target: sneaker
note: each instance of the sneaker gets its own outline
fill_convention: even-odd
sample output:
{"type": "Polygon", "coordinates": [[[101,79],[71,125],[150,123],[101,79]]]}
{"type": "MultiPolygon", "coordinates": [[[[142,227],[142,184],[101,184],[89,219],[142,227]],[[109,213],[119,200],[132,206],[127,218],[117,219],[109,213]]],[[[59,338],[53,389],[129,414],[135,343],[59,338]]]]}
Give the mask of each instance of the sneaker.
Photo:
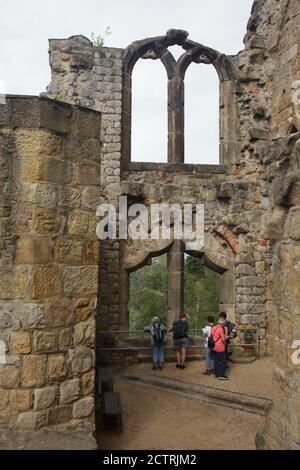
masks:
{"type": "Polygon", "coordinates": [[[219,380],[229,380],[229,378],[225,376],[223,377],[219,377],[219,380]]]}
{"type": "Polygon", "coordinates": [[[175,368],[176,367],[177,368],[181,368],[181,365],[180,364],[176,364],[175,368]]]}
{"type": "Polygon", "coordinates": [[[205,375],[211,375],[211,371],[207,370],[202,373],[205,375]]]}
{"type": "Polygon", "coordinates": [[[154,364],[153,363],[152,370],[157,370],[157,366],[158,365],[154,364]]]}
{"type": "Polygon", "coordinates": [[[159,370],[163,370],[163,364],[160,363],[158,366],[159,370]]]}
{"type": "Polygon", "coordinates": [[[184,365],[180,365],[180,366],[181,369],[185,369],[187,367],[184,365]]]}

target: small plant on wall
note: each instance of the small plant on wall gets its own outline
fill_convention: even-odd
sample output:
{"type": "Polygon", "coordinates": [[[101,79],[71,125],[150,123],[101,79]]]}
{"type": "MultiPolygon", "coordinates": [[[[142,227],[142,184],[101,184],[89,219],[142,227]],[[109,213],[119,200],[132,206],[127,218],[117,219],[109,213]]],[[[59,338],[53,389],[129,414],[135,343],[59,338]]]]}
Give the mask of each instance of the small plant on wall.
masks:
{"type": "Polygon", "coordinates": [[[110,25],[106,27],[103,37],[102,35],[97,35],[97,37],[93,31],[91,34],[91,41],[94,47],[97,52],[100,52],[103,46],[104,46],[105,40],[107,36],[111,35],[110,25]]]}

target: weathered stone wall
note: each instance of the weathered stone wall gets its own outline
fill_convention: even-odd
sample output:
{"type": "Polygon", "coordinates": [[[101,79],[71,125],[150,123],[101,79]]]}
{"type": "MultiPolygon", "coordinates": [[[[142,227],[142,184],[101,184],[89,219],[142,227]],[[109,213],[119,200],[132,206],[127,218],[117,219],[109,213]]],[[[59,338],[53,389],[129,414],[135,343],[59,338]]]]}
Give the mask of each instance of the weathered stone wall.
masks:
{"type": "Polygon", "coordinates": [[[263,442],[265,448],[300,448],[299,403],[299,367],[291,362],[292,344],[299,334],[299,228],[300,35],[299,28],[300,6],[298,0],[255,0],[245,39],[245,50],[231,58],[203,46],[188,40],[185,32],[172,30],[165,36],[138,41],[125,50],[105,47],[97,50],[87,38],[76,36],[61,40],[50,40],[50,63],[53,75],[46,95],[72,105],[37,98],[9,99],[1,114],[1,267],[0,295],[3,311],[0,321],[0,332],[6,343],[8,363],[0,369],[0,423],[11,426],[34,426],[74,419],[76,423],[93,421],[93,405],[92,401],[95,330],[119,330],[128,327],[128,273],[141,266],[155,253],[169,252],[169,318],[182,307],[182,245],[147,242],[104,241],[99,248],[95,233],[97,205],[103,201],[118,202],[119,195],[127,195],[129,203],[203,203],[205,207],[205,245],[201,257],[219,270],[222,280],[220,302],[240,324],[259,327],[260,354],[274,354],[275,361],[273,405],[268,414],[263,442]],[[165,49],[173,41],[186,46],[196,60],[214,64],[220,77],[220,165],[185,165],[182,156],[182,110],[176,108],[176,96],[182,98],[183,78],[165,49]],[[169,69],[170,116],[178,119],[178,126],[171,122],[168,164],[130,163],[131,70],[137,57],[162,59],[169,69]],[[99,111],[102,115],[101,133],[102,149],[99,140],[100,124],[99,111]],[[86,111],[73,105],[81,105],[95,110],[86,111]],[[97,310],[97,324],[95,328],[93,315],[97,310]]]}
{"type": "MultiPolygon", "coordinates": [[[[53,98],[95,109],[102,114],[101,133],[101,172],[100,185],[92,187],[89,192],[89,207],[95,209],[104,199],[114,202],[119,194],[120,182],[121,150],[121,123],[122,101],[122,58],[124,51],[121,49],[104,47],[100,50],[96,50],[88,39],[82,36],[75,36],[68,39],[53,39],[49,40],[50,50],[50,62],[52,73],[52,80],[47,89],[47,95],[53,98]]],[[[99,265],[99,270],[101,281],[99,288],[100,301],[98,307],[98,314],[99,329],[117,329],[119,324],[118,314],[119,310],[119,241],[107,241],[102,243],[99,265]]]]}
{"type": "Polygon", "coordinates": [[[96,220],[93,199],[94,190],[100,186],[100,113],[45,98],[29,97],[7,97],[6,104],[0,106],[0,168],[1,187],[0,214],[1,218],[0,305],[0,339],[5,342],[6,353],[4,363],[0,364],[0,426],[17,427],[23,429],[33,429],[49,424],[60,424],[66,422],[85,425],[92,431],[94,427],[94,372],[95,312],[98,290],[98,272],[99,244],[95,234],[96,220]]]}
{"type": "MultiPolygon", "coordinates": [[[[149,164],[129,163],[128,168],[124,165],[121,134],[121,126],[127,128],[129,124],[123,121],[130,118],[130,108],[131,90],[127,90],[130,83],[127,76],[123,80],[127,88],[122,90],[122,70],[124,50],[104,48],[99,52],[95,50],[90,42],[84,37],[73,37],[66,40],[50,40],[50,61],[52,68],[52,80],[47,91],[50,96],[74,103],[85,103],[103,112],[102,140],[104,140],[101,161],[104,169],[99,192],[99,203],[101,198],[115,202],[120,194],[128,195],[128,200],[138,200],[146,203],[161,202],[181,202],[205,203],[207,234],[213,233],[220,243],[213,248],[217,251],[223,242],[233,257],[232,268],[223,277],[225,298],[221,302],[235,319],[248,326],[259,326],[261,355],[267,353],[266,328],[267,273],[270,259],[268,241],[260,234],[260,223],[267,208],[267,188],[258,185],[259,158],[258,152],[265,141],[260,138],[264,137],[258,127],[262,120],[262,113],[254,111],[261,105],[264,82],[257,84],[257,65],[253,58],[253,50],[233,58],[221,58],[225,65],[220,91],[221,129],[221,160],[225,165],[214,166],[177,164],[149,164]],[[255,99],[257,103],[250,110],[249,103],[255,99]]],[[[100,266],[101,278],[99,311],[99,329],[125,329],[128,325],[128,273],[124,273],[125,260],[123,242],[106,242],[102,244],[100,266]]],[[[145,251],[148,255],[159,250],[157,246],[145,251]]],[[[133,256],[137,251],[137,246],[130,246],[133,256]]],[[[214,256],[211,249],[210,256],[214,256]]]]}
{"type": "Polygon", "coordinates": [[[266,177],[272,180],[269,197],[270,203],[264,224],[265,229],[268,233],[272,267],[269,281],[271,300],[269,304],[270,323],[272,327],[273,353],[275,361],[275,366],[273,380],[273,404],[268,412],[265,432],[257,437],[258,447],[270,449],[300,449],[299,404],[299,387],[300,381],[299,364],[293,362],[292,356],[295,351],[292,346],[295,341],[299,341],[300,325],[299,318],[299,244],[300,236],[299,232],[300,174],[300,159],[299,146],[300,132],[288,137],[272,141],[263,148],[262,159],[265,165],[266,177]]]}
{"type": "Polygon", "coordinates": [[[260,138],[266,142],[258,150],[259,179],[264,197],[266,212],[261,224],[261,232],[264,238],[268,240],[268,263],[272,266],[267,281],[267,306],[268,334],[273,344],[273,353],[275,358],[273,405],[268,413],[264,436],[259,436],[257,442],[260,447],[271,449],[299,449],[300,443],[299,412],[299,365],[292,362],[293,342],[299,340],[299,235],[298,231],[299,179],[299,53],[300,34],[299,29],[300,7],[298,0],[281,1],[257,0],[254,4],[245,39],[246,52],[251,50],[250,55],[260,52],[261,60],[256,62],[257,78],[261,76],[261,101],[266,103],[265,119],[260,120],[265,131],[260,138]]]}

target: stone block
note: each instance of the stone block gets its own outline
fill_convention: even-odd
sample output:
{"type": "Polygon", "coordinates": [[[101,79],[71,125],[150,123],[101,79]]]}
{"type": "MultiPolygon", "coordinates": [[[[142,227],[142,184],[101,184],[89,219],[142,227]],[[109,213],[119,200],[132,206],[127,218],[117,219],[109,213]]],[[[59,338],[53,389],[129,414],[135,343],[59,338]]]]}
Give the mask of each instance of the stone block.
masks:
{"type": "Polygon", "coordinates": [[[4,302],[2,304],[0,300],[0,328],[10,328],[13,330],[18,330],[23,329],[21,330],[40,329],[45,327],[44,318],[44,306],[37,304],[23,302],[4,302]]]}
{"type": "Polygon", "coordinates": [[[95,385],[95,371],[93,371],[83,374],[82,378],[81,379],[81,394],[85,396],[88,395],[90,395],[94,393],[95,385]]]}
{"type": "Polygon", "coordinates": [[[248,276],[252,276],[255,275],[255,270],[254,266],[252,266],[248,264],[239,264],[236,269],[236,273],[239,274],[248,276]]]}
{"type": "Polygon", "coordinates": [[[20,179],[27,181],[42,181],[63,184],[67,184],[71,182],[73,177],[73,164],[67,161],[55,158],[49,158],[35,154],[33,149],[31,155],[18,152],[18,171],[20,179]]]}
{"type": "Polygon", "coordinates": [[[52,184],[44,183],[40,183],[35,186],[37,187],[36,188],[34,194],[34,202],[39,205],[49,209],[54,209],[57,205],[58,194],[57,191],[57,186],[56,186],[52,184]]]}
{"type": "Polygon", "coordinates": [[[287,224],[287,232],[289,237],[294,240],[300,240],[300,208],[298,207],[293,207],[289,212],[289,214],[287,224]]]}
{"type": "Polygon", "coordinates": [[[46,264],[50,262],[52,257],[52,252],[50,242],[47,237],[36,237],[28,235],[22,235],[17,239],[16,244],[16,255],[15,260],[16,264],[46,264]]]}
{"type": "Polygon", "coordinates": [[[60,227],[60,215],[55,211],[51,211],[44,209],[37,209],[36,214],[35,222],[34,226],[34,230],[38,233],[44,234],[45,233],[56,233],[59,231],[60,227]]]}
{"type": "Polygon", "coordinates": [[[34,392],[34,409],[35,411],[49,408],[50,407],[54,404],[56,397],[56,386],[54,385],[52,386],[48,386],[43,388],[37,389],[34,392]]]}
{"type": "Polygon", "coordinates": [[[45,305],[45,323],[48,328],[65,327],[71,325],[74,321],[74,310],[72,301],[70,299],[62,297],[48,299],[45,305]]]}
{"type": "MultiPolygon", "coordinates": [[[[80,136],[87,138],[95,138],[100,140],[101,115],[100,112],[93,110],[85,108],[77,108],[76,111],[75,120],[73,124],[73,129],[77,131],[80,136]]],[[[87,53],[86,55],[85,55],[87,60],[87,53]]]]}
{"type": "Polygon", "coordinates": [[[2,411],[6,409],[8,405],[10,398],[10,396],[11,392],[7,390],[0,390],[0,411],[2,411]]]}
{"type": "Polygon", "coordinates": [[[73,337],[71,328],[64,328],[66,329],[62,329],[59,333],[59,349],[62,350],[66,350],[73,345],[73,337]]]}
{"type": "Polygon", "coordinates": [[[47,370],[47,378],[49,382],[55,381],[59,381],[65,378],[67,374],[68,370],[65,358],[63,355],[51,355],[48,357],[47,370]]]}
{"type": "Polygon", "coordinates": [[[75,346],[80,345],[93,346],[95,342],[95,320],[92,318],[87,321],[78,323],[74,326],[74,344],[75,346]]]}
{"type": "Polygon", "coordinates": [[[85,246],[85,248],[84,261],[88,264],[97,264],[99,263],[100,253],[100,242],[98,241],[88,241],[85,246]]]}
{"type": "Polygon", "coordinates": [[[45,355],[26,355],[23,359],[23,372],[22,383],[24,387],[40,387],[44,385],[45,381],[45,377],[47,356],[45,355]]]}
{"type": "Polygon", "coordinates": [[[81,206],[81,192],[77,189],[68,187],[60,186],[58,192],[58,206],[61,206],[69,208],[77,208],[81,206]]]}
{"type": "Polygon", "coordinates": [[[258,276],[248,276],[237,279],[237,286],[240,287],[265,287],[266,285],[266,279],[260,275],[256,275],[258,276]]]}
{"type": "Polygon", "coordinates": [[[39,353],[48,352],[55,352],[57,348],[57,334],[55,333],[40,331],[40,330],[34,332],[33,341],[33,345],[34,351],[39,353]]]}
{"type": "Polygon", "coordinates": [[[14,354],[27,354],[31,352],[31,340],[30,335],[28,332],[24,331],[15,331],[11,333],[11,343],[12,341],[11,352],[14,354]]]}
{"type": "Polygon", "coordinates": [[[74,146],[73,155],[74,159],[79,160],[77,159],[96,161],[100,161],[100,155],[101,151],[100,138],[85,138],[77,140],[74,146]]]}
{"type": "Polygon", "coordinates": [[[266,264],[265,261],[258,261],[255,263],[255,267],[256,273],[261,274],[259,273],[264,273],[266,268],[266,264]]]}
{"type": "Polygon", "coordinates": [[[96,187],[88,187],[83,189],[82,194],[82,207],[85,209],[96,211],[96,209],[101,202],[103,197],[102,194],[101,189],[96,187]]]}
{"type": "Polygon", "coordinates": [[[59,263],[72,264],[77,264],[81,262],[83,253],[83,249],[81,241],[73,239],[59,239],[55,241],[54,250],[54,260],[59,263]]]}
{"type": "Polygon", "coordinates": [[[64,423],[68,421],[72,418],[72,406],[59,406],[50,410],[49,420],[49,424],[60,424],[64,423]]]}
{"type": "Polygon", "coordinates": [[[59,157],[62,152],[62,139],[60,136],[53,134],[49,132],[38,129],[18,129],[15,134],[16,148],[19,156],[25,159],[26,158],[34,160],[32,157],[35,156],[35,158],[40,157],[48,156],[55,157],[59,157]]]}
{"type": "Polygon", "coordinates": [[[242,324],[246,324],[255,325],[260,323],[263,321],[263,317],[261,315],[253,314],[244,314],[240,316],[240,323],[242,324]]]}
{"type": "Polygon", "coordinates": [[[100,166],[101,165],[84,162],[82,162],[78,164],[76,174],[76,183],[80,185],[91,186],[99,186],[100,184],[100,166]]]}
{"type": "Polygon", "coordinates": [[[60,386],[60,404],[67,404],[73,402],[78,399],[80,391],[80,386],[79,379],[73,379],[63,382],[60,386]]]}
{"type": "MultiPolygon", "coordinates": [[[[30,232],[31,228],[30,222],[26,220],[15,220],[12,224],[12,232],[15,233],[19,234],[20,233],[26,233],[30,232]]],[[[1,215],[1,208],[0,210],[0,217],[1,215]]]]}
{"type": "Polygon", "coordinates": [[[71,364],[71,368],[74,374],[81,374],[90,371],[91,368],[94,367],[94,355],[92,351],[88,348],[84,346],[77,346],[76,348],[69,350],[69,360],[71,364]]]}
{"type": "Polygon", "coordinates": [[[1,278],[0,287],[0,299],[22,299],[26,298],[27,294],[27,289],[29,280],[27,268],[20,266],[16,268],[12,268],[7,266],[2,266],[0,269],[0,280],[1,278]]]}
{"type": "Polygon", "coordinates": [[[90,299],[86,298],[78,298],[75,304],[76,314],[76,320],[77,322],[84,321],[90,316],[94,309],[93,308],[90,304],[90,299]]]}
{"type": "Polygon", "coordinates": [[[29,390],[25,390],[20,389],[12,391],[11,399],[11,403],[12,401],[14,407],[18,410],[23,411],[30,409],[31,405],[31,391],[29,390]]]}
{"type": "Polygon", "coordinates": [[[63,291],[66,296],[90,295],[97,294],[98,290],[98,266],[86,266],[76,267],[66,266],[63,270],[62,278],[63,282],[63,291]]]}
{"type": "Polygon", "coordinates": [[[94,398],[92,397],[86,397],[74,403],[73,408],[73,417],[76,418],[82,418],[90,416],[93,413],[94,409],[94,398]]]}
{"type": "Polygon", "coordinates": [[[0,388],[5,389],[10,389],[17,388],[19,383],[19,369],[16,367],[12,365],[2,364],[0,364],[0,388]]]}
{"type": "Polygon", "coordinates": [[[18,417],[16,426],[20,429],[29,430],[33,430],[38,429],[48,424],[49,416],[49,415],[48,411],[28,411],[21,413],[18,417]]]}
{"type": "Polygon", "coordinates": [[[58,267],[54,266],[41,266],[33,268],[32,281],[32,296],[34,299],[43,298],[53,297],[60,294],[60,284],[59,271],[58,267]]]}
{"type": "Polygon", "coordinates": [[[73,164],[67,161],[49,158],[50,159],[43,159],[43,161],[40,165],[39,172],[39,179],[43,181],[50,181],[54,183],[63,184],[68,184],[72,181],[73,175],[73,164]]]}
{"type": "Polygon", "coordinates": [[[69,214],[68,221],[68,233],[78,235],[87,233],[89,228],[89,213],[84,211],[78,210],[76,209],[69,214]]]}
{"type": "Polygon", "coordinates": [[[282,238],[282,237],[286,215],[286,211],[282,208],[276,206],[271,212],[267,212],[262,222],[261,231],[261,236],[267,239],[276,240],[282,238]]]}

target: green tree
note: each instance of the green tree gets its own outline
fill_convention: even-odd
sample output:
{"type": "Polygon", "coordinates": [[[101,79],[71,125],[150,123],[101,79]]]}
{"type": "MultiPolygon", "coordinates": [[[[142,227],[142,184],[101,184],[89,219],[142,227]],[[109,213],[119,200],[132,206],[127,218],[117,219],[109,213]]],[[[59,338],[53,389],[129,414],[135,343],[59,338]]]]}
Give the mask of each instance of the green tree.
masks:
{"type": "Polygon", "coordinates": [[[200,263],[199,259],[190,256],[186,256],[185,261],[185,311],[190,315],[190,324],[191,328],[202,328],[206,323],[206,316],[211,315],[216,316],[218,311],[219,295],[219,275],[200,263]]]}
{"type": "Polygon", "coordinates": [[[159,316],[164,323],[166,321],[167,301],[167,262],[166,255],[155,258],[153,258],[151,266],[146,266],[130,274],[130,300],[129,304],[130,318],[130,329],[142,329],[145,325],[149,324],[154,316],[159,316]]]}
{"type": "MultiPolygon", "coordinates": [[[[158,315],[164,323],[166,322],[167,304],[167,256],[165,255],[152,259],[152,265],[144,267],[130,274],[130,300],[129,304],[130,320],[130,329],[135,330],[143,329],[145,325],[149,324],[154,316],[158,315]]],[[[206,322],[206,317],[211,314],[216,316],[218,309],[218,301],[219,275],[200,263],[199,259],[189,256],[185,256],[185,311],[190,315],[190,328],[202,328],[206,322]]]]}

